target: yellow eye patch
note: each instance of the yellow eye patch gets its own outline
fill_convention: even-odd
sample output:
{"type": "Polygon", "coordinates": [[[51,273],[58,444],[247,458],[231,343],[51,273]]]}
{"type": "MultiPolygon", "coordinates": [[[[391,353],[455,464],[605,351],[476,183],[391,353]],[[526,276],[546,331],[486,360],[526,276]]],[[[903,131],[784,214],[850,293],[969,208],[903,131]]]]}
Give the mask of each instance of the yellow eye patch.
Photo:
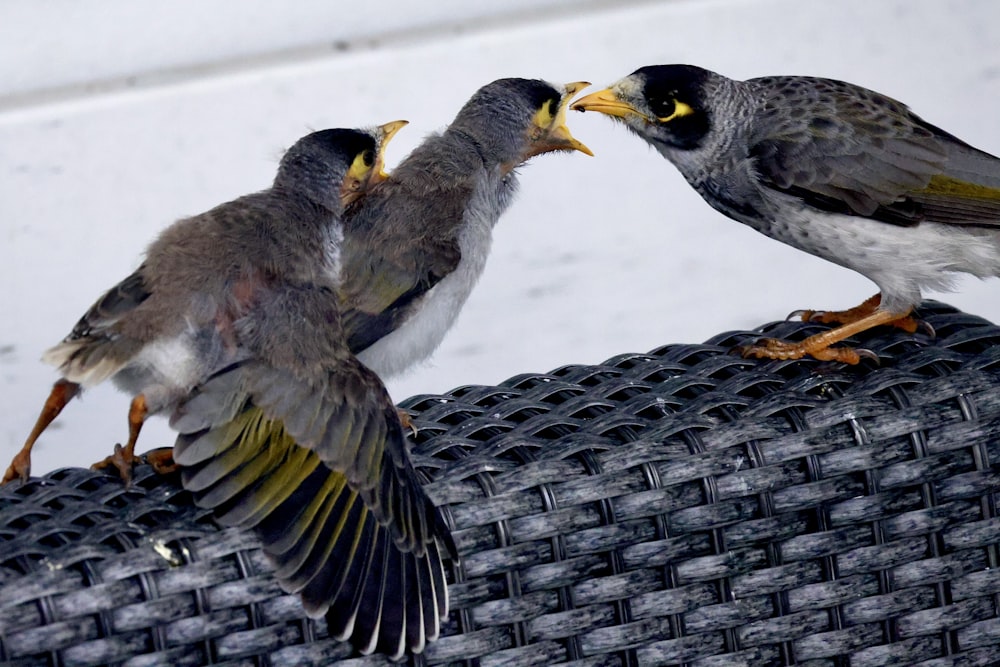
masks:
{"type": "Polygon", "coordinates": [[[358,154],[354,159],[345,178],[345,183],[356,183],[355,189],[360,186],[374,166],[375,160],[374,153],[370,150],[365,150],[358,154]]]}
{"type": "Polygon", "coordinates": [[[669,122],[678,118],[691,115],[695,113],[694,109],[687,104],[676,99],[673,99],[674,109],[672,113],[663,117],[657,117],[657,121],[664,123],[669,122]]]}
{"type": "MultiPolygon", "coordinates": [[[[560,115],[560,111],[565,111],[559,108],[559,100],[551,99],[546,101],[536,113],[533,118],[533,122],[537,127],[546,129],[550,127],[555,119],[560,115]]],[[[566,114],[562,113],[563,117],[566,114]]]]}

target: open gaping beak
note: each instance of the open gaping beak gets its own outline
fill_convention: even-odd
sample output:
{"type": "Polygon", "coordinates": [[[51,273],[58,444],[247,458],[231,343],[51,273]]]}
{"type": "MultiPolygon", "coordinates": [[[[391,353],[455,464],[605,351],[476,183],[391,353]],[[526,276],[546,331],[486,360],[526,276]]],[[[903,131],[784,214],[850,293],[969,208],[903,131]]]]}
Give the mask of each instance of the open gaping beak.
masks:
{"type": "Polygon", "coordinates": [[[554,117],[543,110],[536,114],[533,131],[534,135],[532,139],[530,148],[524,159],[547,152],[558,151],[578,151],[593,157],[593,153],[588,147],[573,136],[566,124],[566,113],[573,96],[580,90],[590,85],[588,82],[575,82],[564,85],[566,92],[554,117]]]}
{"type": "Polygon", "coordinates": [[[405,120],[397,120],[383,125],[379,127],[382,135],[376,160],[372,170],[369,185],[375,185],[386,180],[389,176],[384,169],[384,158],[386,148],[390,141],[397,132],[409,123],[405,120]]]}

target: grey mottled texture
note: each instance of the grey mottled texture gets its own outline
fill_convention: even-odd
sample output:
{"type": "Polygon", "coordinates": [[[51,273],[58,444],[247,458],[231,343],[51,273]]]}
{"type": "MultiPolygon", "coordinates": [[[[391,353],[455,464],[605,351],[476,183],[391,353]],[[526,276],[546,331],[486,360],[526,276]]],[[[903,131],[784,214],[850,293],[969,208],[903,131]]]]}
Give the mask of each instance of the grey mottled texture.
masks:
{"type": "Polygon", "coordinates": [[[607,95],[626,106],[610,111],[608,105],[591,107],[609,113],[658,150],[714,208],[772,238],[861,273],[877,284],[882,296],[881,309],[904,313],[919,302],[923,289],[948,289],[952,274],[965,272],[982,278],[1000,275],[1000,160],[969,145],[911,112],[904,104],[879,93],[846,82],[805,76],[772,76],[740,81],[687,64],[643,67],[609,87],[607,95]]]}

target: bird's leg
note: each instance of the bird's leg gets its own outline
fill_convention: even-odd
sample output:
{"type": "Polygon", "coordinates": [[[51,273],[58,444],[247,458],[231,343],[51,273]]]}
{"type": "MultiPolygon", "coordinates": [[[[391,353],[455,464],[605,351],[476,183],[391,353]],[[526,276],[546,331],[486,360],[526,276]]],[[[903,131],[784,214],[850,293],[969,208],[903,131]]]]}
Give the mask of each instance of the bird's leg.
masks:
{"type": "MultiPolygon", "coordinates": [[[[871,297],[855,307],[842,311],[797,310],[790,314],[788,319],[799,317],[803,322],[810,322],[828,324],[840,324],[845,325],[854,323],[868,317],[877,311],[881,302],[881,293],[871,297]]],[[[916,319],[908,315],[885,324],[904,330],[908,333],[914,333],[922,326],[933,336],[933,329],[925,322],[916,319]]]]}
{"type": "Polygon", "coordinates": [[[134,454],[136,443],[143,424],[148,412],[148,408],[144,395],[140,394],[134,397],[130,405],[128,417],[129,427],[129,438],[124,448],[119,444],[115,444],[114,453],[90,467],[95,470],[102,469],[113,466],[117,469],[126,486],[130,485],[132,477],[132,469],[137,459],[134,454]]]}
{"type": "Polygon", "coordinates": [[[36,440],[52,421],[57,417],[68,402],[79,393],[81,385],[62,379],[55,383],[40,413],[32,430],[21,449],[15,456],[5,473],[0,484],[6,484],[16,479],[26,482],[30,475],[30,459],[31,451],[36,440]]]}
{"type": "Polygon", "coordinates": [[[900,319],[909,317],[911,311],[895,312],[877,310],[872,313],[855,321],[809,337],[797,343],[772,339],[763,339],[751,345],[741,346],[740,351],[744,357],[751,357],[775,359],[798,359],[808,355],[820,360],[829,361],[836,361],[853,365],[859,363],[862,357],[874,358],[873,354],[866,350],[858,350],[847,347],[830,348],[830,346],[856,334],[877,326],[891,324],[900,319]]]}

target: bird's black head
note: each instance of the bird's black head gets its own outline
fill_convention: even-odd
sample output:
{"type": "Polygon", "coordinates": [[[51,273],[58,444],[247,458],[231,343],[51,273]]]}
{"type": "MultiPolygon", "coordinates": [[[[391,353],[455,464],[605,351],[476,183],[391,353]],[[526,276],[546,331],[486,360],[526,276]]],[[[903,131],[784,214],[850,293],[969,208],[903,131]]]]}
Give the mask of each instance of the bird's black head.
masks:
{"type": "Polygon", "coordinates": [[[576,91],[589,84],[575,83],[558,86],[539,79],[506,78],[495,81],[480,88],[460,110],[450,128],[470,136],[480,147],[488,161],[514,166],[534,155],[546,152],[578,150],[590,154],[589,150],[572,136],[565,124],[565,111],[569,100],[576,91]]]}
{"type": "Polygon", "coordinates": [[[304,196],[312,202],[338,214],[342,211],[344,206],[362,192],[375,169],[379,156],[380,146],[377,132],[351,129],[327,129],[311,133],[300,139],[287,150],[280,163],[274,186],[278,189],[304,196]]]}
{"type": "Polygon", "coordinates": [[[691,65],[659,65],[640,68],[607,89],[588,95],[575,103],[572,108],[583,111],[590,110],[601,112],[620,120],[649,142],[676,149],[689,150],[697,148],[711,128],[712,114],[706,103],[706,86],[713,73],[691,65]]]}
{"type": "Polygon", "coordinates": [[[507,78],[498,80],[481,88],[477,95],[504,97],[514,100],[518,100],[516,106],[520,107],[521,112],[529,111],[534,112],[544,109],[554,117],[558,111],[564,92],[546,81],[537,79],[507,78]]]}

